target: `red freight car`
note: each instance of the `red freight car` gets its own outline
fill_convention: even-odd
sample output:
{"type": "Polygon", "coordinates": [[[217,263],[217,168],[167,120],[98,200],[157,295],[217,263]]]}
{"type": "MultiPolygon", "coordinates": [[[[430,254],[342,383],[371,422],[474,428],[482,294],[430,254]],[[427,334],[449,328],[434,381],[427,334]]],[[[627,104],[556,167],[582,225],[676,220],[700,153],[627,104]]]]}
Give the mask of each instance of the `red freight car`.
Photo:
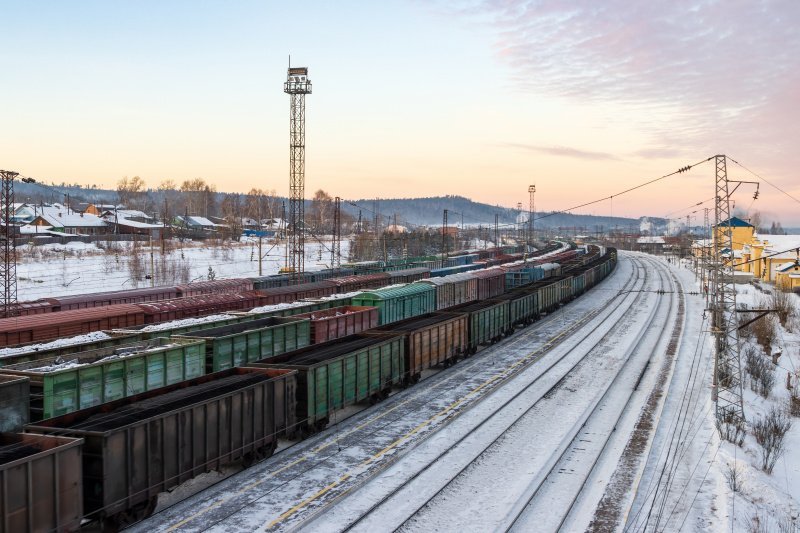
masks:
{"type": "Polygon", "coordinates": [[[173,286],[156,287],[83,294],[46,299],[53,305],[53,311],[65,311],[79,309],[84,309],[121,304],[159,301],[178,297],[178,290],[173,286]]]}
{"type": "Polygon", "coordinates": [[[235,311],[249,309],[262,305],[261,295],[254,291],[235,294],[208,294],[149,303],[137,304],[144,314],[146,324],[153,324],[173,320],[202,316],[229,311],[235,311]]]}
{"type": "Polygon", "coordinates": [[[315,344],[358,333],[378,326],[378,311],[377,307],[361,306],[344,306],[297,315],[292,318],[310,318],[311,341],[315,344]]]}
{"type": "Polygon", "coordinates": [[[231,294],[252,291],[254,288],[252,279],[239,278],[237,279],[229,279],[202,281],[179,285],[176,287],[179,293],[178,297],[196,296],[210,294],[231,294]]]}
{"type": "Polygon", "coordinates": [[[494,267],[473,271],[472,273],[478,281],[478,300],[484,300],[490,299],[505,292],[505,271],[498,267],[494,267]]]}
{"type": "Polygon", "coordinates": [[[81,309],[12,318],[0,319],[0,346],[5,346],[56,339],[57,338],[75,336],[95,331],[115,329],[125,329],[145,323],[145,315],[142,309],[135,304],[121,304],[88,309],[81,309]]]}
{"type": "Polygon", "coordinates": [[[337,288],[337,293],[345,293],[362,290],[380,288],[390,284],[390,274],[383,272],[379,273],[353,276],[348,276],[336,278],[330,278],[328,281],[334,284],[337,288]]]}
{"type": "Polygon", "coordinates": [[[51,302],[45,299],[39,299],[39,300],[20,302],[13,305],[13,316],[27,316],[48,313],[53,311],[53,306],[51,302]]]}
{"type": "Polygon", "coordinates": [[[389,284],[410,283],[423,279],[426,279],[430,277],[430,269],[425,267],[418,267],[386,272],[390,277],[389,284]]]}
{"type": "Polygon", "coordinates": [[[261,298],[261,305],[272,305],[282,303],[290,303],[307,298],[319,298],[337,293],[337,286],[328,280],[323,281],[315,282],[271,288],[258,291],[261,298]]]}

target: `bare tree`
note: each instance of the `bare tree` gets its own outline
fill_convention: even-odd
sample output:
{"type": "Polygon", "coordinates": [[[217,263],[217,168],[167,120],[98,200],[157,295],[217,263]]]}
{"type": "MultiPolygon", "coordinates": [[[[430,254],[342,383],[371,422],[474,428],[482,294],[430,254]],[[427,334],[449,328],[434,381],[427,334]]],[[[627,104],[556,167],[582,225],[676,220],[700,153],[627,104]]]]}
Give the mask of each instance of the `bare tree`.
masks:
{"type": "Polygon", "coordinates": [[[752,424],[752,433],[761,448],[761,467],[767,474],[771,474],[777,461],[785,452],[784,441],[786,435],[791,428],[791,421],[785,412],[773,406],[770,411],[763,417],[755,420],[752,424]]]}
{"type": "Polygon", "coordinates": [[[145,181],[141,177],[137,176],[129,178],[127,176],[118,181],[117,188],[117,193],[119,202],[127,207],[144,211],[147,209],[147,197],[145,181]]]}

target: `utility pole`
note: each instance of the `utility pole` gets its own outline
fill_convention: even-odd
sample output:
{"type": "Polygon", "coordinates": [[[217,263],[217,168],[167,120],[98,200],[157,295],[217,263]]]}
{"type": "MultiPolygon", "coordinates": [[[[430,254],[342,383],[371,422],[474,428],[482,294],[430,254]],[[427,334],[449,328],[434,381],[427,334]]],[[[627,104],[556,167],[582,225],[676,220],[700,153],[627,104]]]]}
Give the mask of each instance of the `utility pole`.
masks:
{"type": "Polygon", "coordinates": [[[341,199],[337,196],[334,201],[334,216],[333,239],[333,244],[331,252],[331,268],[338,268],[341,263],[341,199]]]}
{"type": "Polygon", "coordinates": [[[447,241],[447,236],[448,214],[448,210],[444,209],[443,213],[442,236],[442,257],[443,261],[447,254],[448,250],[447,241]]]}
{"type": "Polygon", "coordinates": [[[709,284],[708,273],[710,256],[709,252],[710,230],[709,208],[704,208],[704,219],[703,240],[703,244],[701,247],[701,286],[705,292],[704,296],[706,301],[706,305],[708,305],[708,282],[709,284]]]}
{"type": "Polygon", "coordinates": [[[291,68],[290,64],[287,73],[287,80],[284,84],[284,92],[290,95],[290,195],[289,216],[291,227],[289,235],[289,248],[291,248],[287,268],[290,272],[294,284],[300,283],[304,271],[305,243],[304,200],[305,170],[305,96],[312,93],[312,85],[308,77],[308,67],[291,68]]]}
{"type": "Polygon", "coordinates": [[[529,242],[529,247],[532,249],[534,245],[534,217],[535,209],[534,196],[536,189],[535,185],[531,185],[528,187],[529,197],[529,215],[528,220],[529,242]]]}
{"type": "Polygon", "coordinates": [[[522,241],[524,236],[524,227],[520,221],[520,219],[522,212],[522,202],[517,202],[517,209],[518,213],[517,218],[517,237],[518,241],[522,241]]]}
{"type": "Polygon", "coordinates": [[[499,235],[499,214],[495,212],[494,221],[494,238],[495,246],[498,247],[500,246],[499,235]]]}
{"type": "Polygon", "coordinates": [[[713,391],[716,407],[716,423],[722,437],[739,445],[744,438],[745,424],[743,405],[738,320],[736,312],[736,290],[733,279],[733,246],[730,207],[730,198],[725,155],[716,155],[715,160],[716,173],[715,188],[715,215],[713,261],[711,266],[713,287],[712,294],[712,328],[715,338],[715,361],[713,391]],[[728,260],[724,257],[722,251],[726,247],[728,251],[728,260]]]}
{"type": "Polygon", "coordinates": [[[2,251],[2,263],[0,263],[0,276],[3,286],[2,307],[2,318],[16,316],[18,312],[17,301],[17,288],[16,265],[17,260],[15,238],[15,230],[12,224],[14,200],[14,179],[18,176],[18,172],[0,170],[0,208],[2,212],[2,233],[0,233],[0,247],[2,251]]]}

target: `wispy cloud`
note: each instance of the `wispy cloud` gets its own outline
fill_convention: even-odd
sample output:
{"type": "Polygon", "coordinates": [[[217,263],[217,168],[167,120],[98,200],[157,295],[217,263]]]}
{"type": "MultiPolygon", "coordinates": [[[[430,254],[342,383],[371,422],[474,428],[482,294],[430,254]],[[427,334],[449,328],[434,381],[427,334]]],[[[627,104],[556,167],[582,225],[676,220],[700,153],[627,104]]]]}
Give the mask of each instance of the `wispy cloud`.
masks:
{"type": "Polygon", "coordinates": [[[631,116],[651,137],[641,157],[669,156],[673,150],[713,151],[734,149],[783,157],[785,169],[797,163],[800,81],[797,70],[800,53],[800,3],[795,0],[677,0],[673,2],[632,2],[628,0],[575,0],[467,0],[456,4],[439,4],[442,10],[450,8],[450,14],[491,25],[496,34],[496,55],[509,66],[511,83],[517,90],[589,102],[622,104],[640,112],[631,116]]]}
{"type": "Polygon", "coordinates": [[[506,143],[504,146],[526,150],[549,155],[559,156],[587,160],[617,160],[618,158],[612,154],[601,152],[588,151],[570,147],[560,146],[542,146],[526,144],[512,143],[506,143]]]}

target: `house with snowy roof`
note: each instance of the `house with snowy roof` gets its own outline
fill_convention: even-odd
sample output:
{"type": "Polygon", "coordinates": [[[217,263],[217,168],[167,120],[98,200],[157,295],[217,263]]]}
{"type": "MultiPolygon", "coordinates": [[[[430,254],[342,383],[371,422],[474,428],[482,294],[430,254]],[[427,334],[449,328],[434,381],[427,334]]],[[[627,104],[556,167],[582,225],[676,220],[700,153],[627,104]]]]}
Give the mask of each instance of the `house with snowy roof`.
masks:
{"type": "Polygon", "coordinates": [[[776,269],[776,286],[782,290],[791,291],[800,291],[800,258],[795,258],[795,260],[784,264],[776,269]]]}
{"type": "Polygon", "coordinates": [[[108,226],[104,220],[96,215],[81,213],[77,213],[62,206],[46,206],[46,208],[39,214],[30,222],[30,225],[60,233],[79,235],[95,235],[106,234],[108,231],[108,226]]]}
{"type": "Polygon", "coordinates": [[[135,210],[121,209],[111,211],[105,211],[103,217],[113,233],[122,234],[143,235],[148,236],[153,239],[160,239],[164,228],[162,224],[157,223],[153,217],[148,216],[143,212],[135,210]]]}

